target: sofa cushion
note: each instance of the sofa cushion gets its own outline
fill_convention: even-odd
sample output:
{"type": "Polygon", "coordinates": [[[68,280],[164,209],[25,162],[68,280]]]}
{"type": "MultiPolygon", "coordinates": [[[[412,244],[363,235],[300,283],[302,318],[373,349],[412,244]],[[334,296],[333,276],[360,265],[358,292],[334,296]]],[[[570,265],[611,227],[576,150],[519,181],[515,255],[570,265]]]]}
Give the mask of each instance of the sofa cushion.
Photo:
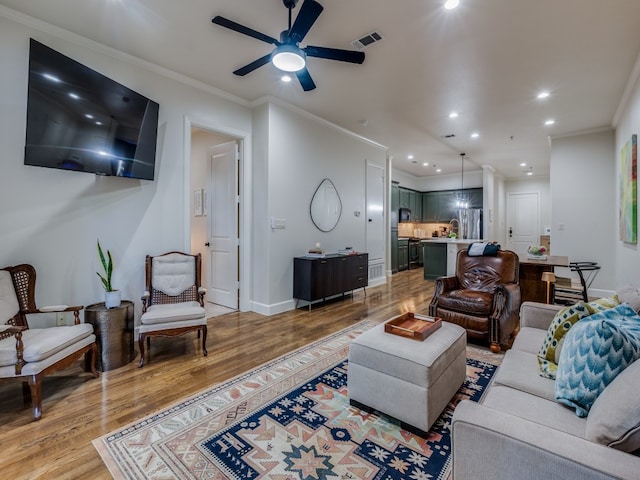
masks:
{"type": "Polygon", "coordinates": [[[582,301],[564,308],[557,312],[547,331],[547,333],[538,353],[538,360],[541,376],[552,379],[556,379],[557,366],[565,335],[573,325],[582,319],[590,315],[616,306],[620,303],[617,297],[605,297],[586,303],[582,301]]]}
{"type": "Polygon", "coordinates": [[[546,335],[547,331],[538,328],[526,327],[522,327],[519,331],[512,345],[512,349],[531,353],[536,356],[546,335]]]}
{"type": "Polygon", "coordinates": [[[633,452],[640,449],[640,393],[640,361],[635,361],[616,377],[604,390],[594,402],[587,419],[585,436],[588,440],[599,443],[628,452],[633,452]]]}
{"type": "Polygon", "coordinates": [[[539,376],[539,374],[536,354],[517,350],[509,349],[506,353],[501,365],[494,377],[494,384],[504,385],[551,401],[555,401],[555,397],[554,384],[553,380],[539,376]]]}
{"type": "Polygon", "coordinates": [[[636,312],[640,312],[640,289],[639,289],[629,284],[620,289],[617,293],[619,299],[621,303],[628,303],[636,312]]]}
{"type": "Polygon", "coordinates": [[[522,391],[499,385],[493,385],[482,399],[481,403],[486,406],[547,427],[562,431],[584,439],[587,419],[578,417],[557,402],[526,393],[522,391]]]}
{"type": "Polygon", "coordinates": [[[560,356],[555,387],[556,400],[576,410],[576,415],[582,417],[587,416],[591,407],[599,395],[614,378],[640,356],[640,317],[626,303],[595,314],[573,326],[567,334],[560,356]]]}

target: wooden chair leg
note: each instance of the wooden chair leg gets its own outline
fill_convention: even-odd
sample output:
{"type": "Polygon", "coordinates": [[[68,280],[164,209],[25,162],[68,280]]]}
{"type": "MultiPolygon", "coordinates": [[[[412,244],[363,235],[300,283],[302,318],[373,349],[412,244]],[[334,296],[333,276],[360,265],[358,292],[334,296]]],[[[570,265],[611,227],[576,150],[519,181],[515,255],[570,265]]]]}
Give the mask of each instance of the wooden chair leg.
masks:
{"type": "MultiPolygon", "coordinates": [[[[202,329],[202,345],[203,355],[205,356],[209,355],[208,354],[206,347],[207,328],[206,324],[202,329]]],[[[198,330],[198,335],[200,332],[200,330],[198,330]]]]}
{"type": "Polygon", "coordinates": [[[41,378],[36,375],[31,375],[28,380],[30,390],[32,407],[33,411],[33,420],[36,421],[40,419],[42,415],[42,397],[41,382],[41,378]]]}
{"type": "Polygon", "coordinates": [[[85,353],[85,365],[92,374],[94,378],[98,378],[99,374],[96,368],[97,346],[94,342],[92,349],[85,353]]]}
{"type": "Polygon", "coordinates": [[[499,353],[501,349],[500,344],[498,343],[493,343],[493,341],[490,345],[490,351],[494,353],[499,353]]]}
{"type": "MultiPolygon", "coordinates": [[[[138,368],[141,368],[144,364],[145,349],[144,346],[145,335],[140,333],[138,342],[140,354],[140,359],[138,364],[138,368]]],[[[147,339],[148,341],[148,336],[147,339]]]]}

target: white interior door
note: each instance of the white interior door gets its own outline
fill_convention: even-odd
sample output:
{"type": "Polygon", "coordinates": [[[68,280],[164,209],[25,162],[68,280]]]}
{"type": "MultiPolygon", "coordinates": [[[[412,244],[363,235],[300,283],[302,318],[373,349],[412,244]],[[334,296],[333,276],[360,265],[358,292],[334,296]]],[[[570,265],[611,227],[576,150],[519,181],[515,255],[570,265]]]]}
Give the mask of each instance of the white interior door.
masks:
{"type": "Polygon", "coordinates": [[[520,255],[526,255],[528,246],[539,244],[540,225],[539,216],[539,196],[537,192],[532,193],[509,193],[507,196],[506,206],[507,212],[507,248],[515,252],[520,255]]]}
{"type": "Polygon", "coordinates": [[[384,214],[384,168],[378,165],[368,163],[366,173],[366,226],[366,236],[367,244],[366,246],[370,263],[383,261],[384,257],[384,239],[385,235],[384,214]]]}
{"type": "Polygon", "coordinates": [[[211,147],[210,152],[208,210],[208,246],[209,258],[207,299],[214,303],[234,309],[238,309],[238,287],[239,283],[238,270],[238,257],[239,241],[238,228],[239,206],[238,181],[238,165],[239,159],[237,142],[233,141],[211,147]]]}

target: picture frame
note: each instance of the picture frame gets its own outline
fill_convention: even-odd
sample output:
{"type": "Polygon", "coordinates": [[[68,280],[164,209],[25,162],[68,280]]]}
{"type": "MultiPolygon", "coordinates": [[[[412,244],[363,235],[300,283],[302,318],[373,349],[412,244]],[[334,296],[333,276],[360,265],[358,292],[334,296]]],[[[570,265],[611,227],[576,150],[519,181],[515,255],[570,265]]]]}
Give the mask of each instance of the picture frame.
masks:
{"type": "Polygon", "coordinates": [[[203,205],[203,189],[198,189],[194,191],[193,200],[194,216],[203,216],[204,212],[203,205]]]}
{"type": "Polygon", "coordinates": [[[630,140],[623,145],[620,154],[619,187],[620,197],[619,202],[619,226],[620,240],[625,243],[633,244],[637,244],[637,231],[638,227],[637,222],[637,134],[632,134],[630,140]]]}

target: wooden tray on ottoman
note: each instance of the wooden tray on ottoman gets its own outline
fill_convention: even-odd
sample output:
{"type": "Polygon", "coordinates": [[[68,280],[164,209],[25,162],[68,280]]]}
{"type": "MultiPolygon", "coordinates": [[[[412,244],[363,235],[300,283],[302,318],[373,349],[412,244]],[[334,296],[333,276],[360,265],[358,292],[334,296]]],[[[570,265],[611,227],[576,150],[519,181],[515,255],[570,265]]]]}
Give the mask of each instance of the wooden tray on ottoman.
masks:
{"type": "Polygon", "coordinates": [[[385,332],[411,339],[422,341],[441,327],[442,320],[440,318],[420,315],[417,315],[412,312],[408,312],[385,322],[385,332]]]}

